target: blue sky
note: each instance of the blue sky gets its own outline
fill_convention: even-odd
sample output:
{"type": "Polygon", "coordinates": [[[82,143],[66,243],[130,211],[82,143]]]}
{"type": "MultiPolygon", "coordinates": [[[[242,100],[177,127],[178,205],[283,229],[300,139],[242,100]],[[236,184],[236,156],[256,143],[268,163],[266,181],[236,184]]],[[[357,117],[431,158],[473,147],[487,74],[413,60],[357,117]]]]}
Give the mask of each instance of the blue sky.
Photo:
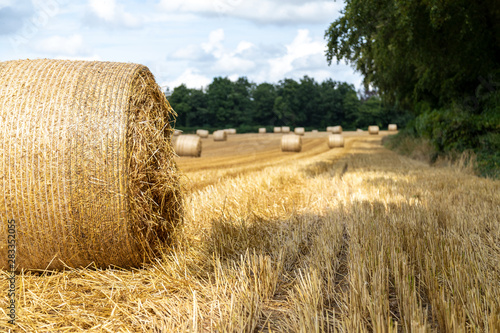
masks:
{"type": "Polygon", "coordinates": [[[141,63],[149,67],[162,87],[175,87],[183,83],[190,87],[198,88],[209,84],[215,76],[226,76],[233,80],[243,75],[255,83],[267,82],[275,83],[284,78],[301,79],[305,74],[319,81],[329,78],[354,84],[359,89],[362,79],[350,66],[343,63],[328,66],[325,55],[326,42],[323,36],[329,24],[339,16],[344,5],[342,1],[292,0],[148,0],[142,1],[122,0],[0,0],[0,60],[47,58],[113,61],[141,63]]]}

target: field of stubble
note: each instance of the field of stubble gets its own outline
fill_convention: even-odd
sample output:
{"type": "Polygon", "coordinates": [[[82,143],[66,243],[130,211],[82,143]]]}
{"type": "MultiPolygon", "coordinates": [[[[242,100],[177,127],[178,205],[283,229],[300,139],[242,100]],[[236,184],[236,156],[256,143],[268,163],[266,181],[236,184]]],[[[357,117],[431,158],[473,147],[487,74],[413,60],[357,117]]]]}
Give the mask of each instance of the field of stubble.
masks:
{"type": "MultiPolygon", "coordinates": [[[[302,153],[282,153],[279,148],[281,134],[246,134],[229,136],[227,143],[204,139],[202,158],[178,158],[185,192],[185,225],[178,232],[174,246],[166,250],[163,258],[150,266],[132,271],[79,269],[42,276],[24,275],[18,277],[17,331],[38,332],[261,332],[421,332],[500,331],[500,182],[479,178],[460,168],[434,168],[391,152],[381,146],[382,136],[345,132],[345,147],[329,150],[325,133],[305,134],[302,153]]],[[[2,329],[7,329],[6,309],[8,298],[5,292],[1,299],[2,329]]],[[[1,279],[0,290],[8,290],[6,279],[1,279]]]]}

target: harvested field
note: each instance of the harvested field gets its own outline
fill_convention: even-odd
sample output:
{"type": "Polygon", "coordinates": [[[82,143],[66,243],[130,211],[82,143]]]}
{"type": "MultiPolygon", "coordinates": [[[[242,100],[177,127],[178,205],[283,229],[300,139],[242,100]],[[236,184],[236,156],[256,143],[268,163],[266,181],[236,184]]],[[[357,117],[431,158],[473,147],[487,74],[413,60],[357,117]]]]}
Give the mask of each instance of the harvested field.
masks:
{"type": "MultiPolygon", "coordinates": [[[[500,331],[500,182],[476,177],[464,168],[432,168],[423,163],[400,156],[381,146],[381,139],[388,132],[380,131],[378,136],[344,131],[345,147],[329,150],[327,142],[328,132],[311,133],[304,137],[301,153],[282,153],[280,149],[281,134],[236,134],[223,143],[203,138],[203,155],[199,159],[176,157],[178,167],[184,174],[181,179],[185,194],[185,222],[172,247],[164,250],[163,258],[141,269],[127,270],[76,269],[38,276],[29,272],[18,276],[18,331],[65,332],[91,331],[114,332],[413,332],[500,331]]],[[[1,298],[0,309],[6,310],[7,296],[1,298]]],[[[7,290],[6,278],[0,280],[0,289],[7,290]]],[[[5,312],[0,327],[7,331],[5,312]]]]}

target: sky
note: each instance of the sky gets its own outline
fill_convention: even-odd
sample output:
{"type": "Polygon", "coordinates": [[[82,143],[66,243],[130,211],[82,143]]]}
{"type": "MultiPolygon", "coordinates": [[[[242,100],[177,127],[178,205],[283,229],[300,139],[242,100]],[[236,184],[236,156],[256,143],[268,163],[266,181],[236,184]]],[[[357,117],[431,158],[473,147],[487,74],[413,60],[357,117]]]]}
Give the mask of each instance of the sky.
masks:
{"type": "Polygon", "coordinates": [[[183,83],[192,88],[206,87],[215,76],[227,77],[233,80],[243,76],[256,83],[276,83],[286,78],[298,80],[306,74],[319,82],[329,78],[354,84],[357,90],[361,85],[361,77],[349,64],[333,62],[329,67],[325,56],[326,44],[324,34],[330,23],[340,16],[340,12],[344,6],[343,1],[295,0],[107,0],[0,0],[0,61],[43,58],[129,62],[138,63],[148,66],[163,89],[176,87],[183,83]]]}

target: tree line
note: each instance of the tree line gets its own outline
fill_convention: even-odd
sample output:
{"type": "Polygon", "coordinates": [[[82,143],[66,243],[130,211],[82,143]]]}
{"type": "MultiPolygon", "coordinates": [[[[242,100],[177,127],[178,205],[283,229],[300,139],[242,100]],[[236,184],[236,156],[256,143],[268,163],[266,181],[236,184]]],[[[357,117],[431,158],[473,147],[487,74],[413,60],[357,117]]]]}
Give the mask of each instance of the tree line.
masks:
{"type": "Polygon", "coordinates": [[[400,110],[409,110],[414,118],[401,134],[429,140],[439,154],[445,154],[473,150],[477,155],[481,172],[486,175],[500,176],[500,5],[498,0],[471,1],[467,0],[417,0],[413,1],[399,0],[345,0],[345,7],[340,17],[331,24],[325,34],[328,45],[327,62],[347,60],[364,76],[364,83],[376,88],[384,102],[400,110]]]}
{"type": "Polygon", "coordinates": [[[280,81],[276,84],[268,83],[257,84],[249,81],[246,77],[240,77],[235,82],[226,77],[217,77],[204,89],[197,89],[187,88],[184,84],[174,88],[169,98],[170,103],[178,115],[175,127],[181,129],[208,128],[226,128],[231,127],[238,128],[240,132],[253,131],[260,126],[297,126],[322,129],[327,126],[341,125],[346,129],[364,128],[374,124],[384,127],[393,122],[406,122],[407,116],[393,108],[384,106],[378,95],[372,91],[356,91],[353,85],[328,79],[320,83],[309,77],[305,76],[298,81],[287,78],[280,81]]]}

